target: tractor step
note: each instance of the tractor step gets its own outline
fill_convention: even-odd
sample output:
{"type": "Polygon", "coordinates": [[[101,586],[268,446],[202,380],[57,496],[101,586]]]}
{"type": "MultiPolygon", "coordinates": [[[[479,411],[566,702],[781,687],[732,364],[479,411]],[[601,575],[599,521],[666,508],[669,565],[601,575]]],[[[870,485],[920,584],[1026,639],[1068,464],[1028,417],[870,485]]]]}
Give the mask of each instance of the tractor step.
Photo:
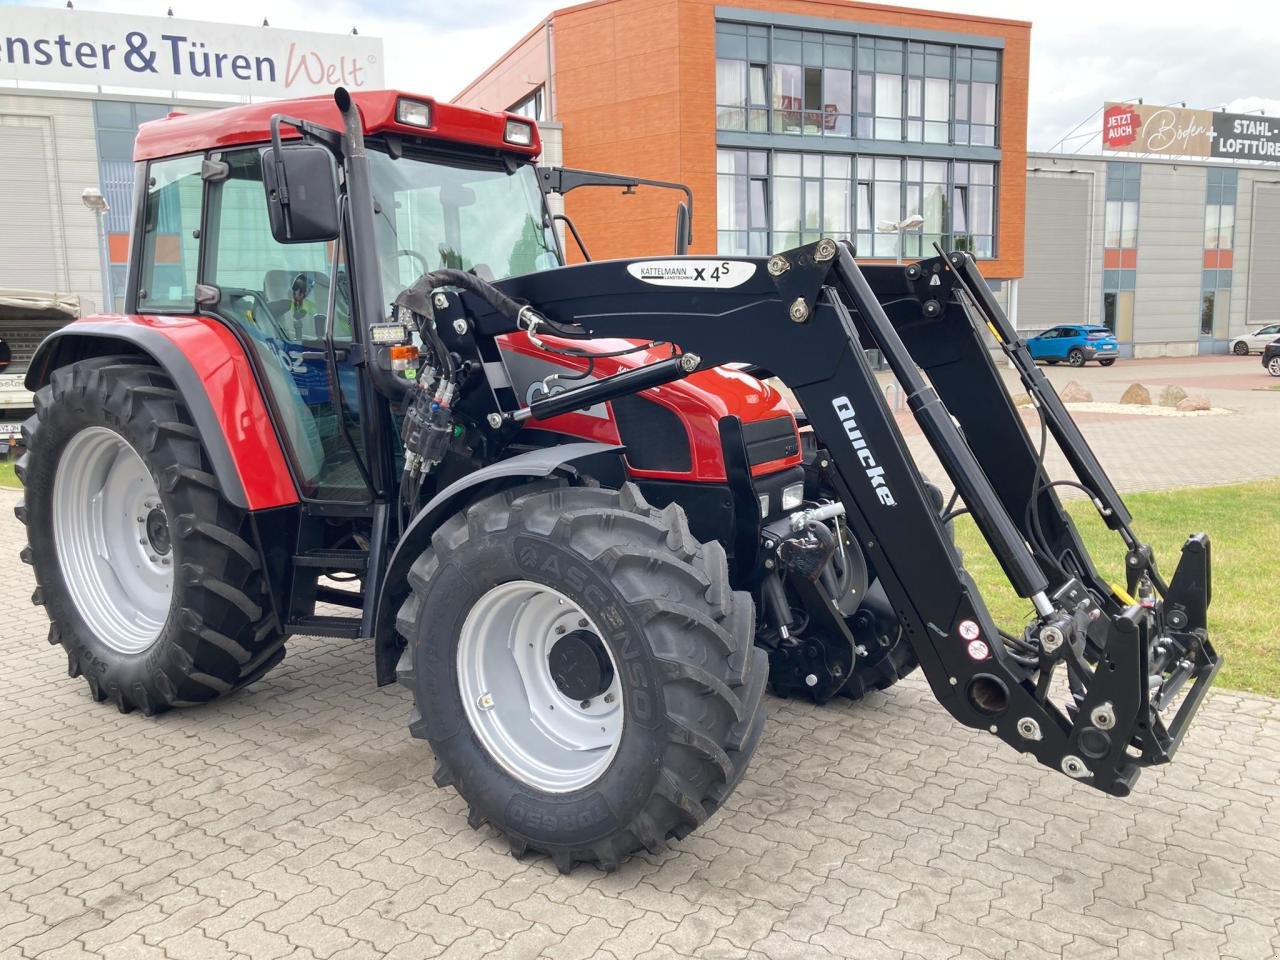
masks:
{"type": "Polygon", "coordinates": [[[295,555],[293,559],[295,566],[301,567],[348,571],[362,571],[367,568],[368,556],[367,550],[315,549],[295,555]]]}
{"type": "Polygon", "coordinates": [[[286,626],[288,634],[293,635],[355,639],[361,636],[361,618],[330,615],[310,615],[297,618],[288,622],[286,626]]]}

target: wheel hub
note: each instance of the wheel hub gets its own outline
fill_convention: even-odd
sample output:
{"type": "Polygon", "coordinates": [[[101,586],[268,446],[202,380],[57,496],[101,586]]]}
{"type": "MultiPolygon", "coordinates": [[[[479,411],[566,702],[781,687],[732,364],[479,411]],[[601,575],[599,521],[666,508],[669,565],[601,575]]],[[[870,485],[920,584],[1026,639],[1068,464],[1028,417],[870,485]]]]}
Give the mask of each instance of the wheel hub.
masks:
{"type": "Polygon", "coordinates": [[[605,693],[613,683],[614,672],[608,653],[597,635],[587,630],[578,629],[556,640],[549,653],[548,664],[553,679],[559,691],[571,700],[588,701],[605,693]]]}
{"type": "Polygon", "coordinates": [[[170,552],[172,547],[171,536],[167,516],[162,507],[157,505],[152,508],[143,520],[147,539],[155,553],[162,556],[167,556],[170,552]]]}

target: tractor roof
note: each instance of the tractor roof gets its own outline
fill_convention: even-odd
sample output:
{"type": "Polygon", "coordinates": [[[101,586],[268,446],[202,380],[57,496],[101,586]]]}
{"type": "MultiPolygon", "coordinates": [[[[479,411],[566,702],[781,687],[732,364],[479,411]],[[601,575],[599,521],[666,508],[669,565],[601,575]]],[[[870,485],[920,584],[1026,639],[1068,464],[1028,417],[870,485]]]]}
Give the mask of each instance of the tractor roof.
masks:
{"type": "MultiPolygon", "coordinates": [[[[539,154],[541,144],[536,125],[526,118],[457,106],[420,95],[388,90],[352,93],[352,97],[362,116],[365,135],[387,133],[489,148],[533,159],[539,154]],[[396,102],[403,99],[429,105],[430,126],[424,127],[398,122],[396,102]],[[527,146],[509,142],[504,138],[508,119],[533,126],[531,140],[527,146]]],[[[154,159],[215,149],[266,143],[270,137],[270,120],[274,114],[283,114],[341,131],[342,119],[332,96],[316,97],[241,105],[198,114],[171,113],[165,118],[141,124],[135,143],[134,161],[154,159]]],[[[296,130],[282,125],[282,137],[297,137],[296,130]]]]}

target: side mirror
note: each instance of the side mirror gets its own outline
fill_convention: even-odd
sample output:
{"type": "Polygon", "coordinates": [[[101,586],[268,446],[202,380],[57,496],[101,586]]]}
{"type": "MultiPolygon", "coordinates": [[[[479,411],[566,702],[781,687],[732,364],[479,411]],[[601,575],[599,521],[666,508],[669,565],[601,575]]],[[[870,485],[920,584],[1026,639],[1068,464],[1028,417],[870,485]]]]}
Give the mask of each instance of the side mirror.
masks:
{"type": "Polygon", "coordinates": [[[675,254],[679,256],[687,255],[691,239],[690,208],[682,201],[677,205],[676,222],[675,254]]]}
{"type": "Polygon", "coordinates": [[[277,242],[286,244],[318,242],[336,240],[340,231],[338,195],[335,164],[331,152],[319,144],[280,144],[262,149],[262,172],[272,236],[277,242]]]}

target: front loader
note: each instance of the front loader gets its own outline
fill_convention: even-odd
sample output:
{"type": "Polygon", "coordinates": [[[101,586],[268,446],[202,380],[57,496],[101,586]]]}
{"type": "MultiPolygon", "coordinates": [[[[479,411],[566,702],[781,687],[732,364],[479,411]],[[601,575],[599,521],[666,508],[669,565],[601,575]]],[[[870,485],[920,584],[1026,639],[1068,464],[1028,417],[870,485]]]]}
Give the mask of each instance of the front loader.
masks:
{"type": "Polygon", "coordinates": [[[264,676],[297,633],[368,642],[378,684],[400,680],[412,693],[411,735],[429,740],[439,786],[452,785],[469,804],[471,825],[493,824],[516,854],[546,852],[563,871],[582,861],[610,869],[638,850],[658,852],[708,819],[741,781],[765,725],[764,692],[838,704],[890,686],[918,666],[946,711],[1085,785],[1123,797],[1143,767],[1171,760],[1221,662],[1208,639],[1209,538],[1192,535],[1167,580],[1089,447],[964,252],[897,266],[859,264],[850,243],[829,238],[766,258],[688,256],[693,197],[678,206],[676,256],[566,265],[546,196],[583,186],[676,186],[586,171],[536,171],[537,129],[523,117],[470,111],[394,92],[334,96],[145,124],[138,138],[138,215],[125,315],[82,319],[45,341],[28,376],[38,401],[19,468],[36,590],[73,675],[84,675],[94,699],[149,713],[217,698],[264,676]],[[951,520],[969,512],[1032,618],[1012,634],[994,623],[951,538],[951,520]],[[884,357],[956,493],[948,505],[915,465],[865,355],[874,348],[884,357]],[[1104,581],[1056,495],[1064,484],[1084,490],[1125,553],[1126,584],[1104,581]],[[992,337],[1033,402],[1039,437],[1025,428],[985,338],[992,337]],[[1065,455],[1075,478],[1050,480],[1044,465],[1050,436],[1065,455]],[[770,381],[790,388],[794,410],[770,381]]]}

